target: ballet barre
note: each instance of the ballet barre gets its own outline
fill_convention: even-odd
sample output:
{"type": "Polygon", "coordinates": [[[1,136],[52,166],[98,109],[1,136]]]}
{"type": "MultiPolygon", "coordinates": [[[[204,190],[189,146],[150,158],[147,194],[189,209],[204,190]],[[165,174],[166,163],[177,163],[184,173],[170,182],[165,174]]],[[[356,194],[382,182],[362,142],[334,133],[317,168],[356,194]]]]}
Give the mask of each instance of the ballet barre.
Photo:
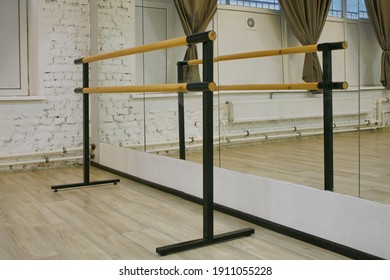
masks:
{"type": "Polygon", "coordinates": [[[214,50],[213,42],[216,38],[216,33],[212,31],[200,33],[173,39],[157,42],[145,45],[81,58],[75,60],[74,64],[82,64],[83,68],[83,87],[75,89],[75,92],[83,94],[83,171],[84,175],[82,183],[52,186],[52,190],[56,192],[60,189],[72,188],[102,184],[117,183],[119,179],[90,182],[89,132],[89,94],[96,94],[143,92],[151,92],[155,93],[162,92],[180,92],[203,91],[203,209],[203,237],[199,239],[156,248],[156,252],[161,255],[173,253],[209,245],[241,237],[248,236],[254,233],[254,229],[248,228],[222,234],[214,235],[214,203],[213,128],[213,92],[218,88],[214,82],[213,54],[214,50]],[[186,83],[168,84],[123,86],[101,87],[89,87],[89,63],[107,59],[111,59],[131,55],[175,47],[188,45],[202,43],[203,49],[203,81],[198,83],[186,83]]]}
{"type": "Polygon", "coordinates": [[[214,82],[206,83],[198,82],[200,83],[187,83],[165,84],[146,85],[124,86],[99,87],[79,88],[74,89],[75,93],[91,94],[114,93],[137,93],[141,92],[146,93],[169,93],[180,92],[184,93],[188,92],[211,91],[209,92],[218,91],[228,91],[241,90],[245,91],[254,90],[319,90],[327,87],[331,87],[334,89],[339,89],[344,90],[348,89],[348,82],[334,82],[329,85],[322,82],[310,83],[280,84],[247,84],[221,85],[217,86],[214,82]]]}
{"type": "MultiPolygon", "coordinates": [[[[216,39],[216,34],[213,30],[207,32],[199,33],[177,38],[156,42],[148,44],[100,54],[79,58],[74,60],[75,65],[82,64],[83,68],[82,72],[83,80],[83,87],[74,89],[76,93],[87,93],[83,95],[83,182],[74,184],[69,184],[52,186],[51,188],[55,193],[60,189],[75,188],[80,187],[113,183],[116,184],[119,180],[90,181],[90,166],[89,143],[89,93],[98,93],[133,92],[143,92],[148,90],[159,91],[164,89],[168,91],[189,90],[195,88],[199,90],[203,90],[204,84],[176,85],[148,85],[138,86],[116,87],[99,87],[89,88],[89,63],[94,62],[148,52],[180,46],[184,46],[190,44],[204,43],[209,41],[211,42],[216,39]]],[[[210,80],[209,86],[213,89],[212,80],[210,80]]]]}

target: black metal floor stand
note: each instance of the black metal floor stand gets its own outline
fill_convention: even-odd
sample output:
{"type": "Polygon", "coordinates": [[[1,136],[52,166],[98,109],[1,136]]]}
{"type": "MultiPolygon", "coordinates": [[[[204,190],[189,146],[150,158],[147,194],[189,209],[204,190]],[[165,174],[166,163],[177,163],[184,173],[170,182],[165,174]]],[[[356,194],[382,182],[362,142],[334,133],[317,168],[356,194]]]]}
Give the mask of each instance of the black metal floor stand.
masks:
{"type": "MultiPolygon", "coordinates": [[[[116,184],[121,180],[117,179],[96,181],[90,181],[90,165],[89,142],[89,94],[83,94],[83,182],[79,183],[68,184],[51,186],[51,188],[55,193],[60,189],[76,188],[96,185],[111,184],[116,184]]],[[[83,63],[83,87],[89,88],[89,63],[83,63]]],[[[77,64],[80,64],[80,60],[74,62],[77,64]]]]}
{"type": "MultiPolygon", "coordinates": [[[[213,91],[204,91],[203,94],[203,238],[198,239],[161,247],[156,248],[156,252],[161,255],[165,255],[209,245],[241,237],[249,236],[255,232],[253,228],[248,228],[218,235],[214,235],[214,182],[213,139],[213,91]]],[[[203,82],[213,82],[213,41],[203,42],[203,82]]]]}

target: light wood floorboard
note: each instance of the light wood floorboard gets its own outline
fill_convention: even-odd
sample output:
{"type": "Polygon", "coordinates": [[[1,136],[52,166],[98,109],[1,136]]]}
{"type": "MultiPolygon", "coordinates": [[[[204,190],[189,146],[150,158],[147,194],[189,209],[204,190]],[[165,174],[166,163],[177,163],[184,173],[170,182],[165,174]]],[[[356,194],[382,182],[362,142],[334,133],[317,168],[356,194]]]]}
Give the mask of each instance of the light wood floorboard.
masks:
{"type": "MultiPolygon", "coordinates": [[[[215,234],[222,233],[248,227],[255,227],[256,233],[252,236],[193,250],[162,257],[155,253],[155,248],[179,242],[200,238],[202,234],[202,208],[198,205],[122,178],[120,184],[59,191],[58,193],[51,192],[50,185],[80,182],[82,178],[82,169],[78,167],[68,168],[21,172],[0,173],[0,259],[6,260],[59,259],[70,259],[74,260],[87,259],[97,260],[120,259],[302,259],[345,259],[345,257],[265,229],[218,212],[215,213],[215,234]]],[[[113,175],[92,167],[91,179],[97,180],[117,178],[113,175]]]]}

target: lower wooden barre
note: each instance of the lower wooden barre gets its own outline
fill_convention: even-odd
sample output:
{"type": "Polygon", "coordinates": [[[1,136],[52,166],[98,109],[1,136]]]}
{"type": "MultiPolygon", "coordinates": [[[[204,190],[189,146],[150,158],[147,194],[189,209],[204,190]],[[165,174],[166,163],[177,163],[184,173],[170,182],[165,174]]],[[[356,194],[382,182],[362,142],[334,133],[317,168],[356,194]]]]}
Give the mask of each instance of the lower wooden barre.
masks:
{"type": "MultiPolygon", "coordinates": [[[[199,82],[201,83],[189,83],[167,84],[146,85],[124,86],[102,87],[81,88],[75,89],[75,92],[87,94],[112,93],[129,93],[142,92],[165,93],[180,92],[209,91],[211,92],[219,90],[220,91],[245,90],[316,90],[323,89],[326,85],[322,83],[315,82],[311,83],[279,84],[255,84],[221,85],[217,86],[214,82],[208,83],[199,82]]],[[[334,89],[348,89],[348,82],[337,82],[330,85],[334,89]]]]}
{"type": "Polygon", "coordinates": [[[129,93],[144,92],[163,93],[178,92],[201,91],[215,91],[217,87],[215,83],[211,82],[212,83],[188,83],[166,84],[145,85],[123,86],[101,87],[92,87],[88,88],[76,89],[75,92],[87,94],[91,94],[96,93],[98,94],[103,93],[129,93]]]}
{"type": "Polygon", "coordinates": [[[219,85],[216,89],[222,91],[224,90],[228,91],[237,90],[319,90],[318,84],[320,83],[317,82],[313,83],[309,83],[287,84],[254,84],[232,85],[219,85]]]}

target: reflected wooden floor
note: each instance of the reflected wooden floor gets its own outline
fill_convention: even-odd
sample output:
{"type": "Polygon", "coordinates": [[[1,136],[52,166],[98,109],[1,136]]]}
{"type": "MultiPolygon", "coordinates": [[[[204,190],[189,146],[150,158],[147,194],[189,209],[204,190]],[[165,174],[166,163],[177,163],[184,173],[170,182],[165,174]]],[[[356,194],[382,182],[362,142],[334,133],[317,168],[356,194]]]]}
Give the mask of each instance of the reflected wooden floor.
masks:
{"type": "MultiPolygon", "coordinates": [[[[223,147],[220,152],[215,151],[215,164],[224,168],[265,177],[320,189],[324,189],[323,176],[323,136],[300,138],[280,141],[266,142],[250,145],[223,147]]],[[[355,132],[334,135],[334,191],[345,194],[390,204],[390,128],[372,131],[362,131],[359,142],[359,134],[355,132]]],[[[187,154],[187,160],[202,162],[201,152],[192,152],[187,154]]]]}
{"type": "MultiPolygon", "coordinates": [[[[154,252],[156,247],[199,238],[202,233],[202,210],[200,206],[168,194],[144,186],[122,178],[118,185],[113,185],[61,191],[55,193],[50,190],[50,185],[77,182],[82,181],[82,168],[70,168],[8,173],[0,173],[0,259],[16,260],[47,259],[70,259],[74,260],[85,259],[198,259],[320,259],[344,259],[344,257],[322,249],[250,224],[241,220],[216,212],[215,217],[215,230],[216,234],[248,227],[255,227],[256,233],[252,236],[198,249],[161,257],[154,252]]],[[[114,176],[98,169],[92,168],[91,178],[98,180],[114,178],[114,176]]]]}

